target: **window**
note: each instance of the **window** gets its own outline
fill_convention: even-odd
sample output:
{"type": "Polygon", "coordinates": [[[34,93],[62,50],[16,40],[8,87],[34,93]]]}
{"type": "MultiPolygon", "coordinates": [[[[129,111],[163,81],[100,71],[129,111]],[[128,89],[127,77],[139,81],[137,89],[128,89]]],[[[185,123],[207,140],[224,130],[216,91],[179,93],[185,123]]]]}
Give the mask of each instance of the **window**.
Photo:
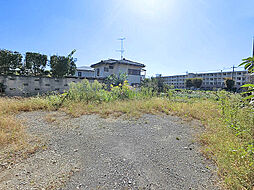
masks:
{"type": "Polygon", "coordinates": [[[237,80],[241,80],[241,77],[237,77],[237,80]]]}
{"type": "Polygon", "coordinates": [[[128,75],[140,75],[140,70],[132,69],[128,69],[128,75]]]}
{"type": "Polygon", "coordinates": [[[82,72],[78,72],[78,76],[81,77],[82,76],[82,72]]]}
{"type": "Polygon", "coordinates": [[[104,67],[104,72],[109,72],[109,68],[108,67],[104,67]]]}
{"type": "Polygon", "coordinates": [[[114,66],[110,65],[109,68],[110,69],[114,69],[114,66]]]}
{"type": "Polygon", "coordinates": [[[101,75],[100,74],[100,70],[101,69],[97,68],[96,73],[97,76],[101,75]]]}

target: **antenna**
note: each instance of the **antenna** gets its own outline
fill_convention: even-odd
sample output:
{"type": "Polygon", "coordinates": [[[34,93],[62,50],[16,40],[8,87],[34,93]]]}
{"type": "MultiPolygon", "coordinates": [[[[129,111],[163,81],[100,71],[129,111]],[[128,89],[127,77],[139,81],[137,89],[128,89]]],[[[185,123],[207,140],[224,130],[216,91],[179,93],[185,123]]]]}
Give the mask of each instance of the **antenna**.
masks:
{"type": "Polygon", "coordinates": [[[119,52],[121,52],[121,61],[123,58],[123,54],[125,50],[124,51],[123,45],[123,41],[127,38],[120,38],[117,40],[121,40],[121,50],[116,50],[119,52]]]}

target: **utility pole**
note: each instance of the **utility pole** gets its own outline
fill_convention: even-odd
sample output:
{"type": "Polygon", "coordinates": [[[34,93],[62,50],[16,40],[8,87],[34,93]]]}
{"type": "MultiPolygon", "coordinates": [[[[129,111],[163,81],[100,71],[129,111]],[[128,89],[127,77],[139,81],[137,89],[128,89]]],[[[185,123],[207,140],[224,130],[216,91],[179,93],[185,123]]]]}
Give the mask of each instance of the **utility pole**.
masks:
{"type": "Polygon", "coordinates": [[[125,50],[124,51],[123,45],[123,41],[127,38],[119,38],[118,40],[122,41],[121,42],[121,50],[116,50],[119,52],[121,52],[121,61],[123,58],[123,54],[125,50]]]}
{"type": "Polygon", "coordinates": [[[232,80],[233,80],[233,76],[234,74],[235,68],[238,68],[233,65],[232,69],[233,68],[232,76],[232,80]]]}

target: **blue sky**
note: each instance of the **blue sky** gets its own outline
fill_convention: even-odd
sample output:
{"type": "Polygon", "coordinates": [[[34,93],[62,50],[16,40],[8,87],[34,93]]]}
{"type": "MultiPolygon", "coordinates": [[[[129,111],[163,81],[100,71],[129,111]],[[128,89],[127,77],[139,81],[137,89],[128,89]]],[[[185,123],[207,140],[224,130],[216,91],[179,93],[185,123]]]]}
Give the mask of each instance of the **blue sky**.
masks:
{"type": "Polygon", "coordinates": [[[126,51],[123,57],[146,64],[147,74],[151,76],[158,73],[165,75],[178,74],[188,72],[213,71],[231,67],[240,63],[242,58],[252,55],[252,40],[254,33],[254,0],[150,0],[24,0],[0,0],[0,48],[14,50],[24,53],[28,51],[38,52],[49,55],[66,55],[76,48],[77,66],[93,64],[103,59],[114,58],[120,58],[120,54],[116,50],[120,48],[120,43],[117,39],[122,36],[126,37],[124,46],[126,51]]]}

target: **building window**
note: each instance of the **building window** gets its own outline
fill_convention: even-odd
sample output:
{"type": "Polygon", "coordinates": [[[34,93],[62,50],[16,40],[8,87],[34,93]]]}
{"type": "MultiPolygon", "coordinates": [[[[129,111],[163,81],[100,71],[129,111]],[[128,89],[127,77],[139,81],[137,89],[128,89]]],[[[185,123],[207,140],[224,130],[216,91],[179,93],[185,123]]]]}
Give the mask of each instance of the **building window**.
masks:
{"type": "Polygon", "coordinates": [[[108,67],[104,67],[104,72],[109,72],[109,68],[108,67]]]}
{"type": "Polygon", "coordinates": [[[237,77],[237,80],[241,80],[241,77],[237,77]]]}
{"type": "Polygon", "coordinates": [[[101,69],[97,68],[96,73],[97,76],[100,76],[100,70],[101,69]]]}
{"type": "Polygon", "coordinates": [[[81,77],[82,76],[82,72],[78,72],[78,76],[81,77]]]}
{"type": "Polygon", "coordinates": [[[128,69],[128,75],[140,75],[140,70],[132,69],[128,69]]]}
{"type": "Polygon", "coordinates": [[[110,65],[109,68],[110,69],[114,69],[114,66],[110,65]]]}

